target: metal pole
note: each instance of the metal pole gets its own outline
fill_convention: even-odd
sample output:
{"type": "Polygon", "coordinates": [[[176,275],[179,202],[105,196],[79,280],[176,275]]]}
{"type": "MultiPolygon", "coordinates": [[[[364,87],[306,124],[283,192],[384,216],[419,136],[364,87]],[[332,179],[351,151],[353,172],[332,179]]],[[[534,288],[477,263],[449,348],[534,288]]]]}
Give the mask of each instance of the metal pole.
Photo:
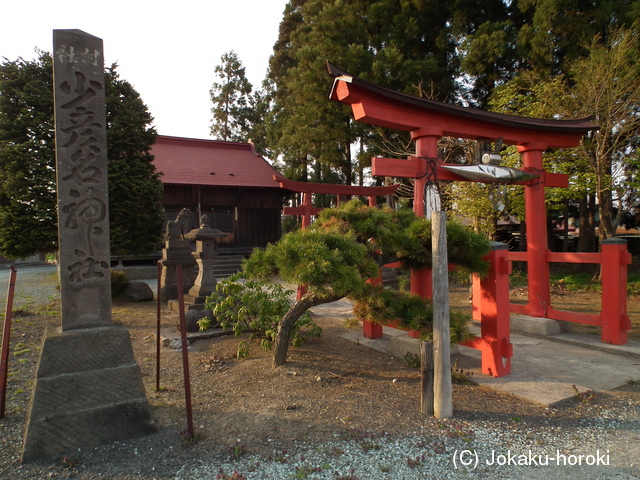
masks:
{"type": "Polygon", "coordinates": [[[188,343],[186,331],[186,326],[184,306],[183,286],[182,275],[182,265],[178,264],[176,266],[176,273],[178,288],[179,309],[181,338],[181,343],[183,366],[186,410],[187,418],[187,429],[192,439],[194,436],[190,382],[188,354],[188,343]]]}
{"type": "Polygon", "coordinates": [[[161,341],[160,335],[161,333],[161,282],[162,266],[160,262],[158,262],[157,267],[157,314],[156,337],[156,391],[160,391],[160,363],[161,341]]]}
{"type": "Polygon", "coordinates": [[[4,418],[6,399],[6,392],[8,373],[8,365],[10,341],[10,335],[14,293],[15,289],[16,269],[12,264],[11,269],[7,296],[5,317],[4,321],[2,343],[0,362],[0,418],[4,418]]]}

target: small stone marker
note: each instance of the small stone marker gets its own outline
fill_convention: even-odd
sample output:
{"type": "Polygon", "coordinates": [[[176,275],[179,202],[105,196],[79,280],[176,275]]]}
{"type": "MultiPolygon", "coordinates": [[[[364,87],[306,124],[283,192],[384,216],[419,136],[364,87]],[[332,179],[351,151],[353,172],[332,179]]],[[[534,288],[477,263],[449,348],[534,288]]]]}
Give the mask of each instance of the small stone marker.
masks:
{"type": "Polygon", "coordinates": [[[48,328],[43,343],[26,431],[22,457],[23,462],[76,454],[77,450],[150,433],[155,431],[139,368],[135,361],[128,331],[112,324],[111,297],[104,66],[102,40],[78,30],[54,30],[54,95],[56,130],[56,159],[59,219],[59,246],[62,319],[60,328],[48,328]]]}

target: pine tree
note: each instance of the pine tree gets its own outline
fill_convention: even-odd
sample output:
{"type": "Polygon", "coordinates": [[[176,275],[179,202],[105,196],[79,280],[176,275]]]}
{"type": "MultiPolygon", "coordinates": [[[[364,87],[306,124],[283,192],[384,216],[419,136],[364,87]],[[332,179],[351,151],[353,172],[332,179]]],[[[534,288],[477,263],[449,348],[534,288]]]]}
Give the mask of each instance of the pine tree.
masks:
{"type": "MultiPolygon", "coordinates": [[[[298,330],[297,322],[310,307],[335,301],[347,296],[355,300],[357,314],[372,321],[378,321],[391,318],[400,319],[406,327],[429,334],[432,318],[429,303],[416,295],[373,286],[366,280],[379,276],[382,265],[401,260],[405,266],[418,268],[431,266],[431,223],[418,217],[410,210],[397,211],[367,207],[357,200],[353,200],[338,207],[322,211],[317,221],[309,228],[288,233],[279,241],[263,250],[257,249],[245,263],[243,269],[245,275],[253,279],[268,278],[274,275],[288,283],[307,285],[307,292],[286,311],[276,326],[270,328],[269,336],[273,339],[274,367],[285,363],[291,333],[298,330]]],[[[450,223],[447,228],[449,260],[468,272],[487,273],[488,265],[483,258],[489,251],[489,243],[484,236],[475,234],[456,224],[450,223]]],[[[214,296],[213,303],[222,302],[242,318],[246,303],[265,302],[264,311],[274,311],[266,305],[270,302],[259,289],[253,290],[236,285],[227,291],[227,298],[214,296]]],[[[452,341],[462,341],[468,333],[466,319],[456,316],[452,323],[452,341]]]]}

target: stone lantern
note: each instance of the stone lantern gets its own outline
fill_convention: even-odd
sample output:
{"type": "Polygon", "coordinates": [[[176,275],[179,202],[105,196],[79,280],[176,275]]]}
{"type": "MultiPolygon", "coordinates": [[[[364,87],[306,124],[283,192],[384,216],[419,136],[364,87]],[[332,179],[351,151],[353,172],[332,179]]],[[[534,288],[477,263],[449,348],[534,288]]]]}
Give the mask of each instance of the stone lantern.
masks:
{"type": "Polygon", "coordinates": [[[198,274],[193,285],[189,291],[184,297],[185,302],[188,306],[185,316],[187,331],[197,331],[199,326],[195,323],[200,319],[205,317],[213,318],[212,311],[205,308],[206,297],[210,295],[216,288],[217,281],[213,273],[213,265],[218,254],[216,247],[216,239],[224,237],[226,234],[217,229],[211,228],[209,218],[206,214],[201,217],[201,224],[199,229],[195,229],[185,234],[185,238],[191,240],[195,240],[196,248],[192,255],[196,262],[198,267],[198,274]]]}

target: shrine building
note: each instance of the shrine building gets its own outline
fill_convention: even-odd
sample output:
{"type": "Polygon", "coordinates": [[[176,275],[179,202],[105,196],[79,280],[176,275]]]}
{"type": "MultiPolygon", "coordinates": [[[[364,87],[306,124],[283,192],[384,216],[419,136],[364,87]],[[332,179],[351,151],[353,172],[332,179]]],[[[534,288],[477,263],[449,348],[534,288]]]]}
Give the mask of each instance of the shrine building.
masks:
{"type": "Polygon", "coordinates": [[[227,234],[219,243],[219,250],[243,254],[249,253],[255,246],[264,246],[279,239],[281,234],[282,198],[285,192],[274,178],[279,173],[263,157],[257,154],[252,144],[165,136],[158,136],[151,152],[155,157],[154,164],[164,186],[163,204],[168,220],[174,220],[182,208],[188,208],[195,214],[191,226],[195,228],[201,214],[209,215],[211,226],[227,234]]]}

